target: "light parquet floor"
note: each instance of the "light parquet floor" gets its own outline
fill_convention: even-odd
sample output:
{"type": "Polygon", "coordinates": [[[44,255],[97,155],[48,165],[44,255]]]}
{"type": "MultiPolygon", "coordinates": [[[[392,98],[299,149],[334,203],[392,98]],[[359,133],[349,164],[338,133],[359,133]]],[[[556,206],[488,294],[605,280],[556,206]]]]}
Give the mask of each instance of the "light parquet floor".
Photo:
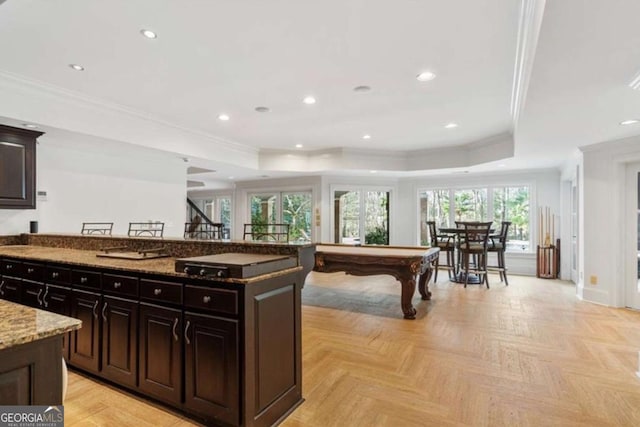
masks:
{"type": "MultiPolygon", "coordinates": [[[[283,427],[379,426],[640,426],[640,380],[636,375],[640,345],[640,313],[577,301],[574,286],[563,282],[510,275],[510,286],[506,287],[495,277],[490,277],[492,289],[448,283],[444,277],[432,287],[432,301],[421,301],[417,293],[413,301],[419,313],[415,321],[402,320],[399,297],[400,286],[391,276],[353,277],[338,273],[328,274],[310,273],[303,291],[303,396],[307,400],[282,423],[283,427]]],[[[143,422],[129,424],[122,421],[131,415],[151,424],[166,426],[192,425],[170,412],[72,373],[65,409],[67,425],[148,425],[143,422]],[[120,415],[112,423],[104,411],[120,415]]]]}

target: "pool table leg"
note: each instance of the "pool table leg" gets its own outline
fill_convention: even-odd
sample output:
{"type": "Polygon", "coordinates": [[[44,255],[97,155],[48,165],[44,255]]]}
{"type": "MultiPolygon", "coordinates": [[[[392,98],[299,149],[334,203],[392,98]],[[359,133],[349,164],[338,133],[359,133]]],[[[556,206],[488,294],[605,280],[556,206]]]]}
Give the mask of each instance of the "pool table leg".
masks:
{"type": "Polygon", "coordinates": [[[405,319],[414,319],[417,311],[413,306],[411,301],[415,292],[416,282],[415,278],[401,280],[402,289],[401,290],[401,304],[405,319]]]}
{"type": "Polygon", "coordinates": [[[429,289],[428,284],[432,276],[433,272],[433,268],[428,268],[424,273],[420,275],[419,283],[418,288],[421,295],[421,300],[430,300],[432,295],[429,289]]]}

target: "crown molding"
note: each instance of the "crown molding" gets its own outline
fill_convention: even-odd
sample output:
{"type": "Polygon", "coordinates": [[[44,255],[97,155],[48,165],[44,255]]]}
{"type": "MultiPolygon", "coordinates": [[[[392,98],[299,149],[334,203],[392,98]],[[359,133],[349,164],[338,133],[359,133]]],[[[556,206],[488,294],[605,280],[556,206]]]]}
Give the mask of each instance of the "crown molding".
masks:
{"type": "Polygon", "coordinates": [[[546,0],[521,0],[521,5],[519,19],[516,52],[514,66],[514,72],[510,108],[514,132],[517,127],[520,115],[525,103],[536,51],[546,3],[546,0]]]}
{"type": "Polygon", "coordinates": [[[243,153],[257,155],[258,149],[203,132],[189,128],[167,121],[145,112],[115,103],[109,102],[99,98],[90,96],[37,80],[24,77],[4,70],[0,70],[0,84],[9,84],[19,89],[46,95],[55,99],[69,101],[86,109],[95,111],[95,110],[125,115],[133,119],[147,122],[179,132],[185,135],[208,140],[212,143],[223,148],[243,153]]]}

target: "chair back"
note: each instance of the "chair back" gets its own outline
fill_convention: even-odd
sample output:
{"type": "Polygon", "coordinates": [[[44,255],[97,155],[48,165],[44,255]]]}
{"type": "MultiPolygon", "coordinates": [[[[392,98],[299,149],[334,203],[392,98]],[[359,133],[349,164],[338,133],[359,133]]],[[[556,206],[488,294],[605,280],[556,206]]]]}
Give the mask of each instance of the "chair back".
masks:
{"type": "Polygon", "coordinates": [[[485,252],[487,249],[492,222],[475,222],[459,222],[459,224],[464,230],[460,237],[460,250],[464,251],[485,252]]]}
{"type": "Polygon", "coordinates": [[[431,247],[438,247],[437,235],[436,222],[434,221],[426,221],[427,224],[429,229],[430,239],[431,243],[431,247]]]}
{"type": "Polygon", "coordinates": [[[502,221],[501,223],[501,227],[499,235],[499,242],[503,244],[504,246],[506,243],[508,234],[508,230],[511,224],[511,222],[507,221],[502,221]]]}

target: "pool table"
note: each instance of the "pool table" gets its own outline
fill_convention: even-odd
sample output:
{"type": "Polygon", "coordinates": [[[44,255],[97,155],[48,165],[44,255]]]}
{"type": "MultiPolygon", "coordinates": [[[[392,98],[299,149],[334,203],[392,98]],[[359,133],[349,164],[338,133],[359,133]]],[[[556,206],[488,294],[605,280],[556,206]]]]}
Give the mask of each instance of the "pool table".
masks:
{"type": "Polygon", "coordinates": [[[401,284],[401,306],[405,319],[415,319],[416,311],[411,302],[416,289],[416,277],[419,276],[418,285],[419,291],[423,300],[429,300],[432,296],[427,286],[433,271],[433,263],[439,255],[439,248],[379,246],[361,246],[330,244],[320,244],[316,246],[314,271],[321,272],[337,272],[342,271],[348,274],[360,276],[379,275],[390,275],[396,278],[401,284]]]}

